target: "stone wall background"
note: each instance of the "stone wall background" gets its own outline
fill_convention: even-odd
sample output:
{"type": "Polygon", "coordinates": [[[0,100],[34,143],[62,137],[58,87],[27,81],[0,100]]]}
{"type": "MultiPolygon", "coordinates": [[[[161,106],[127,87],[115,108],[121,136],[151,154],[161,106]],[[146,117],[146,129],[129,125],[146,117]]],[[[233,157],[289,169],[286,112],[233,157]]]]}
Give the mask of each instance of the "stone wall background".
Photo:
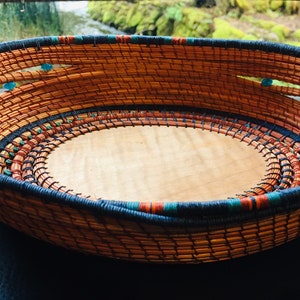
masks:
{"type": "Polygon", "coordinates": [[[89,1],[88,11],[93,19],[113,27],[130,34],[159,35],[190,37],[225,38],[251,40],[266,40],[276,42],[283,42],[300,46],[300,1],[280,0],[164,0],[128,0],[126,1],[89,1]]]}

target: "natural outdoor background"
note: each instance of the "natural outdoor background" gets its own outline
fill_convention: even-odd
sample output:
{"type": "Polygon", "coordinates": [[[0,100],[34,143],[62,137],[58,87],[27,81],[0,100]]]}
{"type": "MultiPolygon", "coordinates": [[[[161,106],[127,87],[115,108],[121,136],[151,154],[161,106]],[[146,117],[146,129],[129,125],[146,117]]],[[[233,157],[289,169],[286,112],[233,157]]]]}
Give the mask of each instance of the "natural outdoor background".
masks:
{"type": "Polygon", "coordinates": [[[0,3],[0,41],[4,41],[23,38],[48,35],[101,34],[118,34],[122,33],[150,35],[164,35],[188,37],[201,37],[252,40],[263,40],[296,45],[300,47],[300,1],[280,0],[140,0],[129,0],[125,1],[61,1],[4,3],[0,3]]]}

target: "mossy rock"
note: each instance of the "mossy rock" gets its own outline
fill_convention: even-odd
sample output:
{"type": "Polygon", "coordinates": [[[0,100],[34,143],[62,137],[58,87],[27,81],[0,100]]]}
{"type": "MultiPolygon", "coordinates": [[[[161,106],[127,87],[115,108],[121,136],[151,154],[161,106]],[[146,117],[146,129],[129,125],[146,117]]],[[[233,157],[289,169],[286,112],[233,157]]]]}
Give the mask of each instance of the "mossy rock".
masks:
{"type": "Polygon", "coordinates": [[[270,3],[270,10],[271,8],[274,12],[275,11],[283,7],[284,4],[284,0],[271,0],[270,3]]]}
{"type": "Polygon", "coordinates": [[[280,42],[284,42],[286,38],[290,35],[290,29],[284,25],[280,24],[278,24],[271,28],[271,33],[275,33],[278,37],[280,42]]]}
{"type": "Polygon", "coordinates": [[[255,0],[252,5],[253,5],[254,10],[257,12],[266,12],[269,8],[269,0],[255,0]]]}
{"type": "Polygon", "coordinates": [[[195,24],[198,24],[212,22],[212,16],[204,11],[200,9],[190,7],[186,7],[182,9],[183,20],[188,28],[193,28],[195,24]]]}
{"type": "Polygon", "coordinates": [[[167,16],[163,15],[162,15],[156,22],[155,24],[157,29],[157,35],[162,36],[171,36],[173,33],[174,25],[174,21],[168,18],[167,16]]]}
{"type": "Polygon", "coordinates": [[[214,0],[216,4],[215,10],[216,14],[220,16],[222,15],[226,15],[228,13],[230,6],[230,2],[227,0],[214,0]]]}
{"type": "Polygon", "coordinates": [[[298,12],[299,10],[300,12],[300,3],[299,1],[285,0],[285,12],[288,14],[293,14],[298,12]]]}
{"type": "Polygon", "coordinates": [[[235,0],[235,5],[237,5],[241,10],[242,11],[244,12],[251,11],[253,10],[252,1],[251,2],[248,0],[235,0]]]}
{"type": "Polygon", "coordinates": [[[257,20],[255,24],[256,25],[261,28],[268,30],[274,27],[275,25],[276,27],[276,22],[268,20],[257,20]]]}
{"type": "Polygon", "coordinates": [[[139,24],[136,28],[136,32],[135,32],[136,34],[149,35],[156,35],[157,28],[155,24],[139,24]]]}
{"type": "Polygon", "coordinates": [[[225,20],[221,18],[215,18],[214,21],[214,25],[215,29],[212,35],[213,38],[236,39],[242,39],[245,35],[245,33],[231,25],[230,23],[225,20]]]}
{"type": "Polygon", "coordinates": [[[266,20],[258,19],[254,18],[253,16],[244,14],[244,15],[241,16],[241,21],[246,22],[261,28],[264,29],[269,30],[277,24],[276,22],[270,20],[266,20]]]}
{"type": "Polygon", "coordinates": [[[121,8],[115,16],[114,24],[118,29],[123,30],[127,29],[127,25],[126,20],[127,19],[126,15],[122,9],[121,8]]]}
{"type": "Polygon", "coordinates": [[[137,5],[132,5],[129,9],[126,15],[127,15],[126,19],[127,27],[135,29],[142,20],[144,16],[143,17],[143,13],[138,10],[139,6],[137,5]]]}
{"type": "Polygon", "coordinates": [[[244,35],[242,39],[245,40],[258,40],[258,39],[255,35],[251,34],[248,34],[244,35]]]}
{"type": "Polygon", "coordinates": [[[295,41],[287,41],[286,43],[290,45],[300,47],[300,40],[299,42],[295,41]]]}
{"type": "Polygon", "coordinates": [[[156,26],[155,24],[158,19],[162,14],[162,10],[159,6],[155,6],[150,3],[146,5],[142,3],[137,3],[127,14],[125,12],[125,15],[127,15],[127,30],[125,30],[129,32],[140,33],[148,32],[154,35],[156,26]]]}
{"type": "Polygon", "coordinates": [[[188,7],[184,7],[182,10],[182,20],[179,22],[175,22],[174,25],[174,35],[180,36],[178,35],[184,31],[182,27],[186,27],[185,33],[186,32],[185,36],[191,36],[191,34],[198,37],[204,37],[208,36],[211,32],[212,22],[213,24],[212,16],[204,11],[200,9],[188,7]]]}
{"type": "Polygon", "coordinates": [[[179,23],[175,28],[172,34],[173,36],[182,37],[198,37],[196,33],[195,33],[191,30],[186,27],[183,23],[179,23]]]}
{"type": "Polygon", "coordinates": [[[97,20],[103,19],[102,18],[103,13],[102,11],[97,4],[97,2],[93,1],[89,1],[88,4],[88,8],[87,10],[90,15],[92,19],[97,20]]]}
{"type": "Polygon", "coordinates": [[[101,21],[102,22],[105,24],[114,24],[115,22],[115,12],[112,10],[107,9],[107,10],[104,11],[101,21]]]}
{"type": "Polygon", "coordinates": [[[159,8],[152,7],[147,6],[149,7],[144,7],[144,9],[143,10],[139,10],[143,17],[140,22],[139,24],[155,24],[159,17],[163,14],[161,9],[159,8]]]}
{"type": "Polygon", "coordinates": [[[292,38],[295,39],[300,42],[300,29],[296,30],[295,30],[292,35],[292,38]]]}

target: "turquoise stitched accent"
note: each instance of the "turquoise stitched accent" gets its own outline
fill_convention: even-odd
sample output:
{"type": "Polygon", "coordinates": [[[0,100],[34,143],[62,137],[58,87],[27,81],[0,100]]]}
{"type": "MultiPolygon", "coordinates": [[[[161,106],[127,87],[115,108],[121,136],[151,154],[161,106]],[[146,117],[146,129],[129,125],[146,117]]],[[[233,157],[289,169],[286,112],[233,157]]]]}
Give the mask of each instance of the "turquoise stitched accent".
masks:
{"type": "Polygon", "coordinates": [[[57,45],[59,43],[58,38],[58,36],[51,36],[51,40],[54,45],[57,45]]]}
{"type": "Polygon", "coordinates": [[[186,39],[186,45],[189,45],[190,46],[194,44],[195,38],[189,38],[191,37],[187,38],[186,39]]]}
{"type": "Polygon", "coordinates": [[[12,176],[12,172],[10,170],[6,169],[4,171],[4,175],[11,176],[12,176]]]}
{"type": "Polygon", "coordinates": [[[139,36],[137,35],[132,35],[131,38],[131,43],[136,44],[140,43],[139,42],[139,36]]]}
{"type": "Polygon", "coordinates": [[[16,87],[16,83],[14,82],[8,82],[3,84],[3,88],[10,91],[14,89],[16,87]]]}
{"type": "Polygon", "coordinates": [[[281,200],[280,193],[278,192],[271,192],[267,194],[269,201],[271,206],[276,206],[281,204],[281,200]]]}
{"type": "Polygon", "coordinates": [[[115,35],[107,35],[108,42],[114,44],[117,42],[117,39],[115,35]]]}
{"type": "Polygon", "coordinates": [[[129,203],[125,203],[127,204],[125,205],[127,209],[138,211],[139,206],[139,202],[127,202],[129,203]]]}
{"type": "Polygon", "coordinates": [[[176,202],[167,202],[165,203],[164,204],[164,212],[166,212],[168,214],[175,214],[177,213],[178,203],[176,202]]]}
{"type": "Polygon", "coordinates": [[[6,165],[10,166],[12,164],[12,160],[8,159],[7,158],[5,162],[6,164],[6,165]]]}
{"type": "Polygon", "coordinates": [[[83,42],[83,36],[77,35],[75,35],[74,39],[75,37],[75,43],[80,44],[84,43],[83,42]]]}
{"type": "Polygon", "coordinates": [[[230,212],[239,211],[240,211],[242,207],[241,202],[239,198],[231,198],[233,199],[228,199],[227,204],[228,204],[228,208],[230,212]]]}
{"type": "Polygon", "coordinates": [[[171,45],[172,44],[173,38],[171,37],[164,37],[164,43],[167,45],[171,45]]]}
{"type": "Polygon", "coordinates": [[[273,80],[269,78],[263,78],[261,82],[261,85],[267,87],[272,86],[273,82],[273,80]]]}
{"type": "Polygon", "coordinates": [[[48,72],[46,71],[51,71],[53,69],[53,65],[48,63],[43,63],[41,66],[41,68],[42,70],[48,72]]]}

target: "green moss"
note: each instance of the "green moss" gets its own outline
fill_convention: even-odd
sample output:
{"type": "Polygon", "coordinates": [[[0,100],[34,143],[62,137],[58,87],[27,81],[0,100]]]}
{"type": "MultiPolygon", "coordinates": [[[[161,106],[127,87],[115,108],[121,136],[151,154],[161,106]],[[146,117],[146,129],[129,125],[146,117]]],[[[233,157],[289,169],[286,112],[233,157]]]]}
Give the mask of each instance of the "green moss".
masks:
{"type": "Polygon", "coordinates": [[[137,26],[135,32],[137,33],[141,33],[149,35],[155,35],[157,24],[156,26],[156,21],[162,16],[163,12],[162,8],[159,6],[150,4],[144,5],[143,3],[139,3],[136,8],[135,13],[134,15],[136,20],[135,19],[135,23],[138,19],[139,21],[136,25],[132,23],[131,24],[129,20],[129,24],[137,26]]]}
{"type": "Polygon", "coordinates": [[[99,19],[101,14],[101,9],[100,11],[98,7],[95,2],[96,1],[89,1],[88,4],[88,10],[87,10],[90,15],[92,19],[99,19]]]}
{"type": "Polygon", "coordinates": [[[270,8],[274,11],[279,9],[283,7],[284,3],[284,0],[271,0],[270,3],[270,8]]]}
{"type": "Polygon", "coordinates": [[[126,15],[127,15],[126,20],[127,26],[130,28],[136,28],[138,25],[142,20],[144,16],[143,17],[143,13],[138,10],[138,6],[136,5],[132,5],[129,9],[126,15]]]}
{"type": "Polygon", "coordinates": [[[177,25],[172,34],[173,36],[184,37],[197,37],[197,36],[194,32],[190,30],[182,23],[181,23],[177,25]]]}
{"type": "Polygon", "coordinates": [[[288,37],[290,34],[290,29],[284,25],[278,24],[276,25],[275,26],[271,28],[271,32],[276,34],[278,37],[280,42],[284,42],[287,36],[288,37]]]}
{"type": "Polygon", "coordinates": [[[168,18],[173,20],[176,21],[181,21],[182,19],[182,9],[180,5],[175,5],[177,6],[173,6],[167,7],[166,12],[166,14],[168,18]]]}
{"type": "Polygon", "coordinates": [[[254,24],[261,28],[269,30],[270,29],[275,26],[276,26],[276,22],[267,20],[256,20],[256,22],[254,24]]]}
{"type": "Polygon", "coordinates": [[[242,31],[234,27],[228,22],[223,19],[219,18],[215,18],[214,20],[214,24],[215,30],[212,35],[213,38],[235,39],[242,39],[245,35],[246,34],[242,31]]]}
{"type": "Polygon", "coordinates": [[[102,22],[106,24],[113,24],[115,23],[116,15],[118,12],[116,8],[116,1],[112,1],[110,2],[105,2],[99,3],[99,11],[103,12],[102,13],[102,18],[100,19],[101,21],[102,22]]]}
{"type": "Polygon", "coordinates": [[[162,36],[168,36],[172,35],[174,26],[174,21],[168,18],[167,16],[163,15],[156,21],[157,35],[162,36]]]}
{"type": "Polygon", "coordinates": [[[177,20],[174,24],[174,31],[173,35],[180,36],[184,35],[185,36],[206,37],[211,33],[212,17],[211,15],[200,9],[188,7],[182,8],[182,19],[179,23],[177,20]]]}
{"type": "Polygon", "coordinates": [[[300,5],[299,1],[285,0],[285,4],[284,2],[285,8],[285,12],[289,14],[291,14],[296,13],[299,9],[300,11],[300,5]]]}
{"type": "Polygon", "coordinates": [[[248,34],[244,35],[242,39],[245,40],[257,40],[258,39],[255,35],[251,34],[248,34]]]}
{"type": "Polygon", "coordinates": [[[255,10],[255,11],[260,12],[266,12],[269,8],[269,0],[256,0],[254,1],[253,2],[253,6],[255,10]]]}
{"type": "Polygon", "coordinates": [[[243,14],[245,15],[242,15],[241,20],[242,21],[261,28],[264,29],[268,30],[275,26],[276,24],[276,22],[268,20],[257,19],[252,16],[243,14]]]}
{"type": "Polygon", "coordinates": [[[252,0],[251,2],[248,0],[236,0],[236,4],[243,12],[247,11],[251,11],[253,9],[252,4],[252,0]]]}
{"type": "Polygon", "coordinates": [[[295,39],[300,42],[300,29],[297,29],[299,30],[294,31],[292,35],[292,38],[295,39]]]}
{"type": "Polygon", "coordinates": [[[291,44],[289,45],[300,47],[300,42],[294,41],[287,41],[286,44],[291,44]]]}
{"type": "Polygon", "coordinates": [[[127,29],[126,19],[126,14],[124,14],[124,11],[120,10],[119,11],[115,16],[115,18],[113,22],[113,23],[118,29],[123,30],[127,29]]]}
{"type": "Polygon", "coordinates": [[[228,38],[235,39],[245,39],[249,40],[260,39],[269,40],[278,42],[299,41],[299,32],[295,31],[291,36],[291,30],[287,27],[277,23],[277,17],[282,14],[282,9],[288,9],[294,11],[300,2],[294,1],[287,5],[288,0],[215,0],[216,3],[225,3],[224,7],[230,8],[229,14],[225,17],[220,17],[213,19],[217,15],[216,7],[212,10],[195,7],[195,0],[184,0],[120,1],[113,0],[111,1],[89,1],[88,5],[91,16],[99,21],[112,26],[129,33],[136,33],[156,35],[164,35],[198,37],[228,38]],[[267,18],[255,17],[251,14],[253,11],[263,12],[267,18]],[[240,28],[246,28],[244,33],[240,28]]]}

